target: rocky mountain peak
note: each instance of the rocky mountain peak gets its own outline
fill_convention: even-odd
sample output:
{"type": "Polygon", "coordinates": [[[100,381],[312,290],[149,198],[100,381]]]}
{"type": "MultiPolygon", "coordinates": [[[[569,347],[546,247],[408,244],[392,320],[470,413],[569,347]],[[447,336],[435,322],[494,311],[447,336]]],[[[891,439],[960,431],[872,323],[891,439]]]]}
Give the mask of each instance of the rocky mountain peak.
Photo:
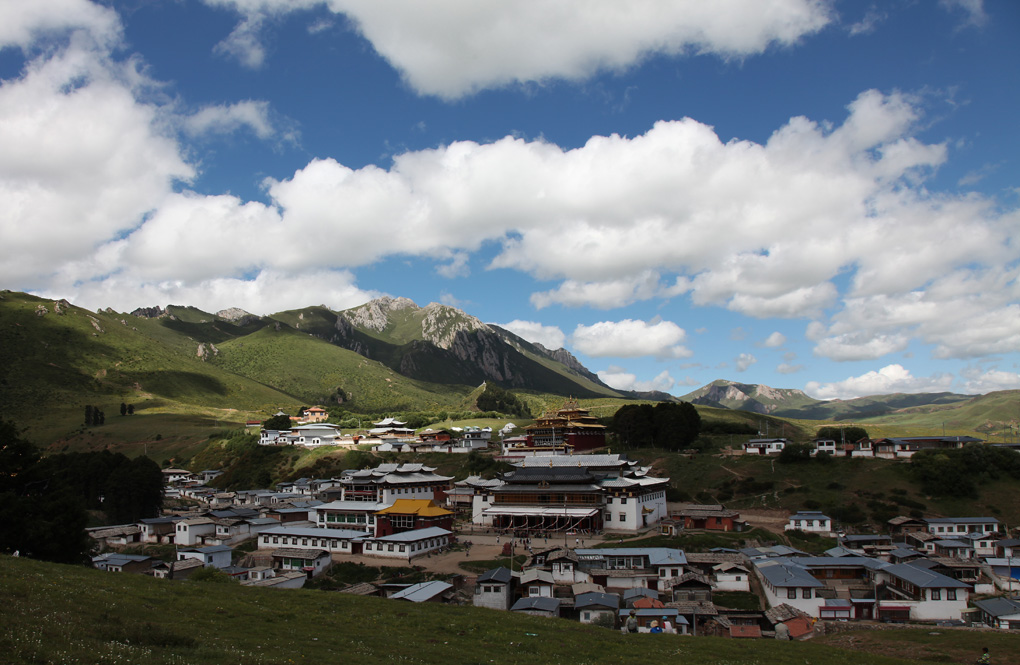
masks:
{"type": "Polygon", "coordinates": [[[443,349],[450,349],[454,342],[458,332],[472,332],[476,330],[483,330],[490,331],[488,327],[478,319],[452,307],[438,303],[431,303],[423,309],[422,330],[422,337],[443,349]]]}
{"type": "Polygon", "coordinates": [[[158,306],[151,307],[137,308],[130,313],[131,315],[142,318],[159,318],[166,315],[166,310],[158,306]]]}
{"type": "Polygon", "coordinates": [[[222,310],[216,313],[216,316],[223,319],[234,322],[248,318],[258,318],[241,308],[234,307],[222,310]]]}
{"type": "Polygon", "coordinates": [[[377,332],[383,331],[389,323],[389,313],[406,309],[420,309],[413,301],[405,297],[393,298],[387,296],[379,298],[347,311],[347,318],[356,326],[373,330],[377,332]]]}

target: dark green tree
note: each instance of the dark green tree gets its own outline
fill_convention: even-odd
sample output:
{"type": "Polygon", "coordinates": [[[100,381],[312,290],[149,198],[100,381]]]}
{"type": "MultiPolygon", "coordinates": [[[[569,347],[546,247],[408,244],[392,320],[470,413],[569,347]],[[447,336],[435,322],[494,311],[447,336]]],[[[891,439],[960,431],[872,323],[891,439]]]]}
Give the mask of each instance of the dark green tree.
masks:
{"type": "Polygon", "coordinates": [[[622,407],[615,413],[609,428],[616,436],[622,446],[634,448],[653,444],[655,431],[654,426],[654,410],[651,404],[629,404],[622,407]]]}
{"type": "Polygon", "coordinates": [[[813,448],[810,444],[790,443],[783,448],[778,457],[777,461],[783,464],[798,463],[803,463],[811,461],[811,451],[813,448]]]}
{"type": "Polygon", "coordinates": [[[24,556],[65,563],[83,563],[88,561],[89,540],[84,530],[88,518],[82,500],[48,475],[34,446],[22,438],[15,425],[7,421],[0,421],[0,551],[10,553],[17,551],[24,556]]]}
{"type": "Polygon", "coordinates": [[[286,430],[291,428],[291,421],[289,415],[276,415],[278,416],[273,416],[266,420],[262,424],[263,428],[269,430],[286,430]]]}
{"type": "Polygon", "coordinates": [[[128,415],[133,415],[135,410],[135,408],[133,404],[128,404],[127,407],[127,411],[128,415]]]}
{"type": "Polygon", "coordinates": [[[162,473],[158,465],[150,459],[144,456],[130,460],[126,459],[109,473],[105,481],[103,508],[109,519],[117,523],[132,523],[144,518],[157,517],[163,501],[163,482],[162,473]]]}
{"type": "Polygon", "coordinates": [[[511,392],[491,383],[487,383],[484,392],[476,399],[476,405],[480,411],[496,412],[501,414],[514,415],[526,417],[530,417],[530,411],[525,403],[511,392]]]}
{"type": "Polygon", "coordinates": [[[863,427],[857,426],[839,427],[841,426],[826,426],[819,428],[816,434],[816,438],[833,440],[839,443],[845,442],[852,443],[869,437],[867,430],[863,427]]]}

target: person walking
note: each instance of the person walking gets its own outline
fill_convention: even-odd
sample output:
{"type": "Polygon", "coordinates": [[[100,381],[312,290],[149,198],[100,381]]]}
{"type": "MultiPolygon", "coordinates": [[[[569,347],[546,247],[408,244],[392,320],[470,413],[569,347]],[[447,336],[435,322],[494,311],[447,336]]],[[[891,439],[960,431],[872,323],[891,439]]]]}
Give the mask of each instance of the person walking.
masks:
{"type": "Polygon", "coordinates": [[[632,633],[638,633],[638,622],[635,611],[631,610],[625,624],[627,629],[627,632],[632,633]]]}

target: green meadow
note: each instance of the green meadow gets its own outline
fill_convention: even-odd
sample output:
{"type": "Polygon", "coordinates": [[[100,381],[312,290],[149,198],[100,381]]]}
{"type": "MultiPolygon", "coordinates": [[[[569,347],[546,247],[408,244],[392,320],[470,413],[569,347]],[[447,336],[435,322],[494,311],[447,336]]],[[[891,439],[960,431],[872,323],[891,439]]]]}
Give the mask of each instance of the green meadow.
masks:
{"type": "Polygon", "coordinates": [[[471,607],[410,603],[324,591],[245,588],[229,583],[188,581],[174,582],[0,556],[0,662],[73,665],[140,663],[148,665],[291,665],[297,663],[345,663],[349,664],[408,663],[466,665],[606,665],[657,662],[702,665],[903,665],[939,662],[970,662],[984,644],[1001,657],[1011,653],[1012,663],[1019,653],[1017,636],[991,632],[932,630],[869,631],[850,643],[841,635],[801,642],[626,634],[562,619],[549,619],[471,607]]]}

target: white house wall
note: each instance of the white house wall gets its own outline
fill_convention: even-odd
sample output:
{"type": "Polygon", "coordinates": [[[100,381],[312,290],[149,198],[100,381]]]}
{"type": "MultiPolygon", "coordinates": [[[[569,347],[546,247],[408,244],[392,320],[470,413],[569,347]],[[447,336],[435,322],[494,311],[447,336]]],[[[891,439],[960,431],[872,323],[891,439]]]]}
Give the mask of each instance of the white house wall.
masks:
{"type": "Polygon", "coordinates": [[[750,591],[749,574],[742,573],[738,575],[717,575],[713,586],[714,590],[721,591],[742,591],[746,592],[750,591]]]}

